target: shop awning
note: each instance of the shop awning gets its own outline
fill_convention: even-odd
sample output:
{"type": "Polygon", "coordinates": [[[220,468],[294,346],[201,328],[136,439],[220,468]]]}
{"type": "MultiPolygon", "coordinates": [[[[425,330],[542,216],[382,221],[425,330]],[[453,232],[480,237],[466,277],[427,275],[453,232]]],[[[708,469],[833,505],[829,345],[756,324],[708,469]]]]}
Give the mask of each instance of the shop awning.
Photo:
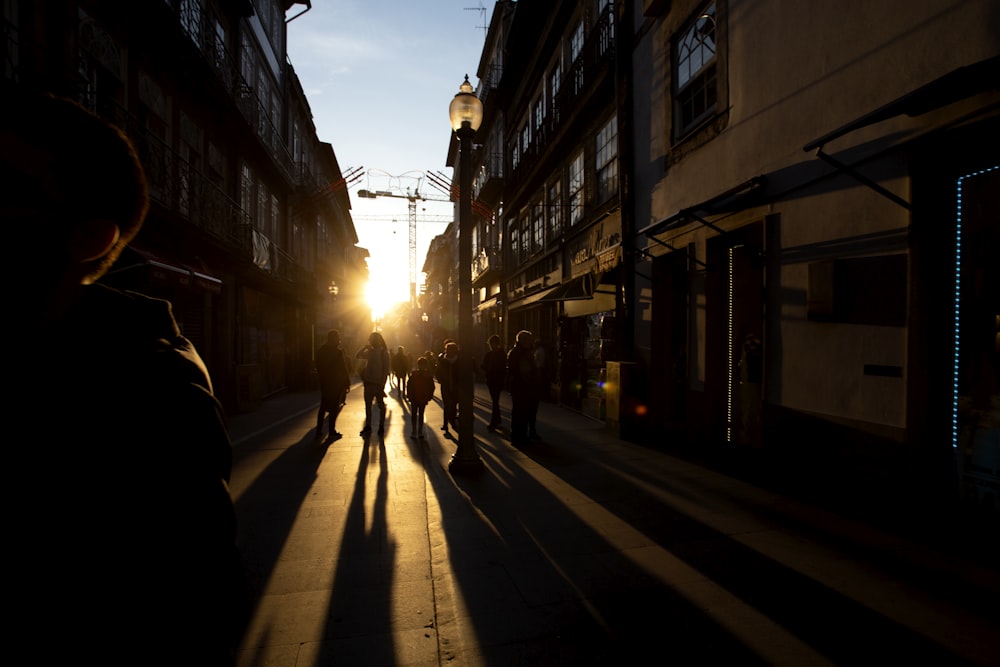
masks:
{"type": "Polygon", "coordinates": [[[159,281],[172,283],[189,289],[200,289],[215,293],[221,293],[222,280],[209,274],[201,267],[195,268],[186,265],[173,262],[150,251],[130,244],[125,251],[125,256],[133,258],[132,262],[127,261],[121,266],[117,266],[109,275],[122,273],[127,271],[145,268],[149,270],[152,279],[159,281]]]}
{"type": "Polygon", "coordinates": [[[947,74],[877,109],[867,113],[844,125],[810,142],[803,147],[803,151],[810,152],[822,148],[827,143],[864,127],[904,114],[910,117],[918,116],[973,96],[993,90],[997,90],[1000,79],[1000,55],[974,64],[958,68],[947,74]]]}
{"type": "Polygon", "coordinates": [[[499,301],[496,297],[492,297],[478,304],[477,311],[481,312],[486,311],[499,306],[499,301]]]}
{"type": "Polygon", "coordinates": [[[596,285],[601,281],[591,273],[586,273],[561,284],[557,286],[540,299],[543,301],[566,301],[592,299],[596,285]]]}
{"type": "Polygon", "coordinates": [[[765,197],[767,180],[765,176],[757,176],[698,204],[681,209],[672,215],[654,223],[638,231],[638,235],[651,237],[688,223],[696,221],[722,234],[726,231],[712,224],[704,217],[744,209],[761,203],[765,197]]]}
{"type": "MultiPolygon", "coordinates": [[[[854,165],[845,163],[824,151],[826,144],[860,129],[903,115],[916,117],[975,96],[1000,89],[997,83],[1000,79],[1000,55],[974,64],[958,68],[941,77],[812,141],[802,147],[805,152],[814,152],[817,157],[832,166],[839,173],[844,173],[907,210],[911,210],[912,206],[910,202],[858,171],[854,165]]],[[[939,129],[950,123],[964,122],[964,118],[960,115],[933,129],[939,129]]]]}
{"type": "Polygon", "coordinates": [[[509,309],[514,309],[536,303],[552,292],[556,287],[544,289],[512,302],[509,305],[509,309]]]}

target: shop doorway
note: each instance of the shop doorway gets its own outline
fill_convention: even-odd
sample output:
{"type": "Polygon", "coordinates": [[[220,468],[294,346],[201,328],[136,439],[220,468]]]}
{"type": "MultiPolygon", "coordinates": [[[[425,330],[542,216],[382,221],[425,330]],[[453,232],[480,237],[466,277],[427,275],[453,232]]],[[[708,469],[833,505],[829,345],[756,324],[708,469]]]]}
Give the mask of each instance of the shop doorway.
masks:
{"type": "Polygon", "coordinates": [[[655,343],[651,350],[652,377],[657,379],[649,384],[649,394],[657,429],[666,433],[683,431],[687,417],[689,377],[689,336],[690,316],[689,305],[690,283],[687,252],[677,251],[654,259],[652,269],[653,293],[657,297],[653,300],[651,329],[652,339],[655,343]]]}

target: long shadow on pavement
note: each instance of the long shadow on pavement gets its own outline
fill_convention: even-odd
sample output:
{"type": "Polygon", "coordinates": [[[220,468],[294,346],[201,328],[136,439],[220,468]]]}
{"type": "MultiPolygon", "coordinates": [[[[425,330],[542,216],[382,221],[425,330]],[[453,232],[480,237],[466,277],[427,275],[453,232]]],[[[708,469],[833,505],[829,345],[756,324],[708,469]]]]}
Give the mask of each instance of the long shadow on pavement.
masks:
{"type": "MultiPolygon", "coordinates": [[[[651,471],[625,457],[607,455],[586,441],[586,430],[547,431],[547,442],[518,451],[495,435],[477,439],[487,471],[475,479],[430,474],[440,504],[452,571],[468,612],[467,621],[483,651],[481,664],[603,664],[659,656],[672,660],[749,665],[770,662],[752,624],[759,624],[811,660],[847,664],[897,663],[974,664],[915,631],[770,558],[677,509],[650,490],[664,483],[664,471],[651,471]],[[600,524],[601,520],[624,524],[634,532],[631,543],[612,543],[608,538],[617,530],[600,524]]],[[[688,502],[706,501],[695,483],[671,491],[688,494],[688,502]]],[[[440,629],[443,646],[449,637],[440,629]]]]}

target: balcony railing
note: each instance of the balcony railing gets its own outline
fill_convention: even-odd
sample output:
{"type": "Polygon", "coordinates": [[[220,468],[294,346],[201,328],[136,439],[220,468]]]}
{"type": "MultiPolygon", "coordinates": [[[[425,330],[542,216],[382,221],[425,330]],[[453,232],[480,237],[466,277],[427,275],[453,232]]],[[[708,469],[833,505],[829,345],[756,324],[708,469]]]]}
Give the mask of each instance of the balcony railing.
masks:
{"type": "Polygon", "coordinates": [[[503,155],[498,152],[492,152],[484,157],[474,178],[472,192],[474,198],[489,201],[498,193],[504,177],[503,155]]]}
{"type": "Polygon", "coordinates": [[[522,148],[520,160],[507,176],[506,184],[516,187],[525,179],[546,149],[546,145],[551,138],[557,136],[557,130],[574,116],[582,100],[597,86],[608,78],[609,66],[614,62],[614,21],[613,6],[609,3],[587,35],[581,52],[565,71],[562,85],[547,109],[543,125],[532,133],[531,145],[522,148]]]}
{"type": "Polygon", "coordinates": [[[96,110],[100,115],[124,130],[135,145],[146,174],[151,200],[165,209],[224,242],[239,255],[249,259],[253,254],[251,216],[218,186],[177,154],[163,141],[151,133],[136,119],[118,105],[109,105],[96,110]]]}
{"type": "Polygon", "coordinates": [[[293,161],[281,133],[275,126],[265,104],[258,97],[255,90],[243,77],[238,60],[219,38],[212,27],[216,24],[201,3],[193,3],[185,8],[185,12],[177,17],[183,31],[199,50],[206,64],[218,78],[222,89],[227,92],[249,124],[253,128],[279,168],[290,181],[293,176],[293,161]]]}
{"type": "Polygon", "coordinates": [[[499,248],[485,248],[480,250],[479,254],[474,257],[472,263],[472,279],[474,283],[491,272],[498,272],[502,270],[502,264],[501,262],[502,254],[499,248]]]}

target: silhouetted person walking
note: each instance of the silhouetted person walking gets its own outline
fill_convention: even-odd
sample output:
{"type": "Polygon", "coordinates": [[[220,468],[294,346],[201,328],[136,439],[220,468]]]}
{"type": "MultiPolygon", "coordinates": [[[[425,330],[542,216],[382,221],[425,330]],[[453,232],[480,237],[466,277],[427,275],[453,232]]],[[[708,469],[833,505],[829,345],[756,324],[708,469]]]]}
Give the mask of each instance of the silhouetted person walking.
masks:
{"type": "Polygon", "coordinates": [[[409,355],[406,354],[404,347],[399,346],[393,355],[391,361],[393,374],[395,381],[398,396],[402,399],[406,397],[406,384],[408,375],[411,370],[411,361],[409,355]]]}
{"type": "Polygon", "coordinates": [[[427,358],[421,356],[417,361],[417,368],[410,372],[407,388],[411,411],[411,437],[424,438],[424,428],[425,408],[434,396],[434,378],[427,358]]]}
{"type": "Polygon", "coordinates": [[[460,352],[458,344],[453,341],[447,341],[444,350],[438,360],[436,376],[441,389],[443,416],[443,424],[441,428],[447,436],[449,426],[458,432],[458,424],[457,420],[458,404],[457,386],[458,380],[458,356],[460,352]]]}
{"type": "Polygon", "coordinates": [[[362,436],[370,435],[371,431],[373,402],[377,405],[379,413],[379,421],[378,434],[383,436],[386,412],[385,397],[385,387],[390,371],[390,356],[384,339],[380,333],[372,332],[369,337],[367,345],[356,353],[356,358],[365,360],[365,364],[360,374],[362,379],[365,405],[365,422],[361,432],[362,436]]]}
{"type": "Polygon", "coordinates": [[[348,361],[340,346],[341,342],[339,331],[330,329],[327,336],[327,342],[318,349],[316,356],[316,364],[321,396],[317,414],[316,439],[322,439],[324,417],[328,415],[329,426],[328,437],[333,440],[341,438],[342,434],[336,431],[336,420],[346,401],[346,397],[350,389],[350,373],[348,361]]]}
{"type": "Polygon", "coordinates": [[[491,416],[487,430],[496,431],[502,424],[502,418],[500,404],[501,393],[505,385],[506,379],[506,354],[503,348],[500,336],[495,334],[488,337],[488,349],[483,359],[482,368],[485,374],[486,382],[491,399],[491,416]]]}
{"type": "Polygon", "coordinates": [[[518,332],[515,344],[507,356],[508,389],[511,395],[512,404],[511,415],[511,443],[516,446],[524,445],[529,441],[531,425],[538,407],[538,373],[533,354],[533,337],[531,331],[523,330],[518,332]]]}

